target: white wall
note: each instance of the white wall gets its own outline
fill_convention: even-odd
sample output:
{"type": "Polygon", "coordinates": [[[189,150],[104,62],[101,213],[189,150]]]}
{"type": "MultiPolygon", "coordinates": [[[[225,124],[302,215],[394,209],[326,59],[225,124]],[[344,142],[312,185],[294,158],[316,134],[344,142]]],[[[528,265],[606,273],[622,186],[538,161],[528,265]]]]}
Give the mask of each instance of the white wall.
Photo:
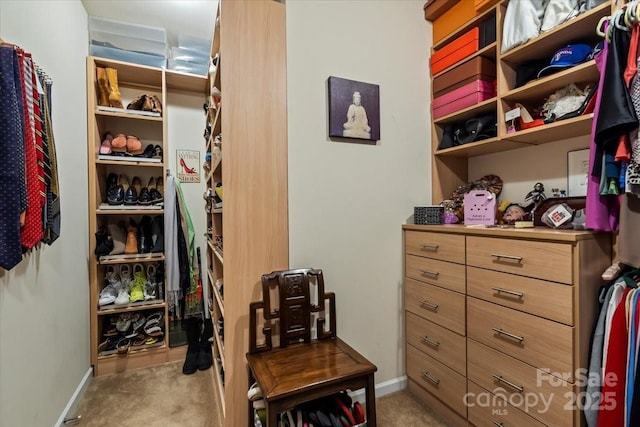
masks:
{"type": "Polygon", "coordinates": [[[206,217],[204,200],[202,196],[206,188],[205,183],[205,178],[202,167],[205,159],[205,141],[203,137],[206,116],[202,107],[206,100],[204,95],[197,95],[186,93],[171,92],[167,95],[168,151],[165,155],[165,159],[168,159],[168,166],[174,176],[178,173],[176,157],[176,149],[200,151],[200,183],[182,183],[182,188],[185,199],[195,230],[195,246],[201,248],[203,275],[201,275],[206,297],[207,291],[206,280],[207,256],[206,239],[203,235],[206,231],[206,217]]]}
{"type": "Polygon", "coordinates": [[[50,426],[55,424],[72,394],[90,367],[89,346],[88,226],[86,83],[85,60],[87,53],[87,16],[80,1],[21,1],[1,0],[0,5],[0,34],[6,41],[17,44],[32,54],[37,64],[43,68],[53,80],[53,126],[56,144],[60,179],[62,215],[62,235],[51,247],[45,246],[28,256],[15,268],[8,272],[0,270],[0,426],[50,426]]]}
{"type": "Polygon", "coordinates": [[[567,190],[567,151],[588,148],[589,144],[589,137],[583,136],[530,147],[477,157],[469,160],[469,180],[476,180],[487,174],[494,174],[500,176],[504,183],[503,190],[500,196],[500,200],[508,200],[512,202],[524,204],[524,199],[527,193],[532,190],[535,183],[540,182],[544,183],[546,197],[552,197],[551,188],[557,188],[567,190]],[[522,159],[528,159],[524,163],[522,159]]]}
{"type": "Polygon", "coordinates": [[[377,365],[376,383],[404,376],[404,340],[402,288],[403,267],[401,226],[413,212],[413,207],[430,201],[430,135],[428,103],[430,89],[427,64],[431,43],[431,29],[423,14],[423,1],[291,1],[287,2],[287,21],[289,164],[290,267],[313,267],[323,269],[327,290],[336,292],[338,335],[377,365]],[[380,85],[381,138],[376,145],[330,141],[327,136],[327,79],[330,75],[380,85]]]}

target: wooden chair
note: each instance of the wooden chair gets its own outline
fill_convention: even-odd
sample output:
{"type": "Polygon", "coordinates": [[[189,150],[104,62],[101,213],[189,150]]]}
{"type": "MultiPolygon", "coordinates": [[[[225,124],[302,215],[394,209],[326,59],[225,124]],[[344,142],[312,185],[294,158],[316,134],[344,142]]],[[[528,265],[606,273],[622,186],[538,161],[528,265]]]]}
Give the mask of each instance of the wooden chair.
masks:
{"type": "Polygon", "coordinates": [[[261,277],[263,301],[250,303],[250,341],[247,359],[251,375],[261,389],[267,412],[267,427],[276,427],[277,415],[305,402],[345,390],[365,389],[367,427],[376,427],[374,376],[377,367],[336,336],[335,293],[325,293],[322,270],[312,269],[297,269],[273,272],[261,277]],[[264,343],[258,344],[257,329],[258,311],[262,311],[264,343]],[[270,300],[272,292],[278,294],[277,300],[279,304],[276,309],[270,300]],[[329,329],[325,331],[326,322],[325,318],[327,301],[329,306],[329,329]],[[312,338],[312,317],[316,317],[316,339],[312,338]],[[279,345],[273,349],[273,336],[276,332],[279,336],[279,345]],[[313,287],[317,290],[313,299],[312,294],[313,287]]]}

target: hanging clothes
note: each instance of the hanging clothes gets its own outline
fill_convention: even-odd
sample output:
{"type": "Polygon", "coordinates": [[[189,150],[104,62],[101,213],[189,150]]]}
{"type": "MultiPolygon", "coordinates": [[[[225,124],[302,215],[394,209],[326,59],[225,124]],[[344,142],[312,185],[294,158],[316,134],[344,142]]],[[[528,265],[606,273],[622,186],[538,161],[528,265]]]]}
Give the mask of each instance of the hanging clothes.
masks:
{"type": "MultiPolygon", "coordinates": [[[[585,227],[599,231],[613,231],[618,229],[618,203],[617,199],[607,196],[601,196],[599,191],[600,181],[599,177],[588,172],[587,181],[587,192],[585,205],[586,217],[585,227]]],[[[596,132],[597,123],[600,116],[603,96],[603,91],[605,75],[605,69],[609,52],[609,48],[608,43],[604,43],[603,49],[595,55],[595,59],[597,67],[600,73],[600,78],[598,88],[596,95],[596,102],[592,124],[589,155],[589,170],[591,171],[595,167],[598,150],[594,136],[596,132]]]]}

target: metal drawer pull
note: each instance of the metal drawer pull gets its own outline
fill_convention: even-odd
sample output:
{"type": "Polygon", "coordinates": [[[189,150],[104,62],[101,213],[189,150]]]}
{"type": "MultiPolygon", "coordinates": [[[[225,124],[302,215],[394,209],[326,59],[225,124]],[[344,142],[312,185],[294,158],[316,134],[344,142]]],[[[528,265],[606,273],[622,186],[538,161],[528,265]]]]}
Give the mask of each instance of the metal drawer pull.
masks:
{"type": "Polygon", "coordinates": [[[505,331],[499,328],[492,328],[493,331],[501,335],[504,335],[519,341],[520,342],[524,341],[524,337],[515,335],[505,331]]]}
{"type": "Polygon", "coordinates": [[[421,372],[421,373],[424,379],[425,379],[429,381],[435,385],[438,385],[440,381],[439,379],[436,379],[430,376],[428,372],[425,371],[421,372]]]}
{"type": "Polygon", "coordinates": [[[429,302],[425,300],[421,300],[423,301],[420,301],[420,305],[426,306],[431,309],[436,310],[438,309],[439,305],[434,303],[429,302]]]}
{"type": "Polygon", "coordinates": [[[497,421],[493,421],[493,424],[497,426],[498,427],[504,427],[504,424],[501,422],[497,421]]]}
{"type": "Polygon", "coordinates": [[[422,336],[422,341],[425,343],[434,347],[438,347],[439,346],[439,342],[434,341],[430,339],[426,336],[424,336],[423,338],[422,336]]]}
{"type": "Polygon", "coordinates": [[[523,393],[524,389],[524,388],[513,383],[505,379],[500,375],[494,374],[492,374],[492,377],[498,381],[506,385],[519,392],[519,393],[523,393]]]}
{"type": "Polygon", "coordinates": [[[502,254],[491,254],[491,256],[499,259],[505,258],[504,259],[518,260],[516,261],[520,262],[523,260],[523,257],[519,256],[506,255],[502,254]]]}
{"type": "Polygon", "coordinates": [[[431,244],[420,244],[420,248],[423,250],[431,250],[435,251],[438,249],[439,245],[431,244]]]}
{"type": "Polygon", "coordinates": [[[439,272],[436,272],[427,270],[419,269],[420,273],[421,273],[425,275],[429,275],[434,277],[438,277],[439,276],[439,272]]]}
{"type": "Polygon", "coordinates": [[[520,298],[524,297],[524,293],[520,292],[512,291],[507,289],[495,287],[492,287],[491,289],[498,293],[503,293],[515,296],[520,298]]]}

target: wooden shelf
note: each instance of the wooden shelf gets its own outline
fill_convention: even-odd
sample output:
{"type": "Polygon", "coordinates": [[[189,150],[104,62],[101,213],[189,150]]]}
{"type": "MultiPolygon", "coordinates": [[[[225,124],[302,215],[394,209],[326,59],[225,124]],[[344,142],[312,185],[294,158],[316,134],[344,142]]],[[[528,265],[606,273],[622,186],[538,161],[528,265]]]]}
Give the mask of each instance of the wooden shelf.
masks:
{"type": "Polygon", "coordinates": [[[489,58],[495,60],[497,55],[497,42],[493,42],[495,43],[490,44],[471,55],[448,67],[434,75],[431,77],[436,78],[444,74],[454,68],[477,57],[484,57],[489,58]]]}
{"type": "Polygon", "coordinates": [[[166,348],[165,341],[164,339],[146,347],[132,349],[126,354],[121,355],[116,352],[108,354],[107,355],[101,354],[98,355],[98,360],[104,360],[114,358],[126,358],[144,355],[146,353],[152,352],[163,351],[163,353],[166,348]]]}
{"type": "Polygon", "coordinates": [[[559,49],[569,43],[584,40],[597,40],[598,37],[595,32],[597,24],[601,18],[610,14],[611,9],[611,5],[609,1],[605,2],[586,12],[549,31],[543,33],[539,36],[521,45],[514,48],[501,55],[501,60],[509,63],[516,64],[532,60],[550,58],[559,49]]]}
{"type": "Polygon", "coordinates": [[[438,42],[433,45],[433,52],[438,50],[464,33],[488,19],[497,12],[495,6],[477,16],[465,23],[456,30],[438,42]]]}
{"type": "Polygon", "coordinates": [[[216,386],[220,397],[221,403],[219,406],[221,407],[223,413],[223,417],[227,416],[226,415],[225,403],[224,394],[225,393],[223,384],[220,376],[219,369],[220,367],[215,357],[214,358],[214,366],[215,370],[214,374],[216,386]]]}
{"type": "Polygon", "coordinates": [[[138,120],[156,122],[163,123],[163,117],[147,116],[139,114],[131,113],[118,112],[104,111],[97,110],[93,113],[97,116],[114,117],[133,120],[138,120]]]}
{"type": "Polygon", "coordinates": [[[220,22],[219,15],[220,17],[219,8],[221,6],[218,6],[218,10],[216,15],[214,28],[212,40],[211,57],[213,57],[220,52],[220,22]]]}
{"type": "Polygon", "coordinates": [[[510,91],[501,96],[501,99],[511,101],[525,103],[528,101],[538,101],[550,95],[556,90],[561,88],[573,82],[582,90],[587,83],[597,83],[599,78],[599,73],[594,60],[587,62],[540,79],[535,80],[524,86],[510,91]]]}
{"type": "Polygon", "coordinates": [[[122,264],[140,262],[157,262],[166,260],[164,254],[160,253],[149,253],[147,254],[133,254],[111,255],[107,255],[108,258],[100,257],[98,263],[103,265],[116,264],[122,264]]]}
{"type": "Polygon", "coordinates": [[[533,144],[543,144],[590,134],[592,125],[593,114],[581,116],[533,128],[520,131],[503,136],[504,140],[533,144]]]}
{"type": "Polygon", "coordinates": [[[164,70],[159,68],[125,62],[111,59],[95,57],[88,57],[94,61],[97,66],[113,68],[117,69],[118,73],[118,81],[124,86],[129,86],[133,85],[154,88],[160,93],[162,86],[162,74],[164,70]]]}
{"type": "MultiPolygon", "coordinates": [[[[223,341],[220,337],[218,331],[216,322],[214,322],[213,326],[214,344],[216,345],[221,361],[222,367],[225,368],[225,362],[224,345],[223,341]]],[[[216,320],[217,322],[217,319],[213,319],[216,320]]]]}
{"type": "Polygon", "coordinates": [[[179,91],[204,93],[203,94],[207,95],[209,91],[208,84],[208,77],[203,75],[199,75],[169,70],[165,70],[167,89],[179,91]]]}
{"type": "Polygon", "coordinates": [[[118,306],[110,305],[102,307],[97,310],[98,315],[106,315],[119,313],[126,312],[138,311],[151,309],[164,308],[166,304],[163,300],[159,300],[155,299],[157,300],[143,301],[131,303],[124,305],[118,306]]]}
{"type": "Polygon", "coordinates": [[[506,140],[502,140],[496,137],[487,139],[442,150],[437,151],[433,154],[439,157],[453,157],[466,158],[518,149],[527,146],[522,143],[506,140]]]}
{"type": "Polygon", "coordinates": [[[223,263],[223,256],[218,247],[215,246],[212,241],[208,239],[207,243],[212,251],[221,263],[223,263]]]}
{"type": "Polygon", "coordinates": [[[218,308],[220,311],[221,316],[224,318],[224,301],[217,287],[216,282],[214,279],[210,270],[207,271],[207,272],[209,280],[218,308]]]}
{"type": "Polygon", "coordinates": [[[130,160],[106,160],[96,159],[95,163],[103,165],[122,166],[148,167],[156,167],[163,168],[165,163],[161,162],[149,162],[130,160]]]}
{"type": "Polygon", "coordinates": [[[497,96],[484,101],[472,106],[438,118],[434,120],[434,124],[438,125],[442,125],[446,123],[466,120],[478,116],[479,114],[491,111],[496,111],[497,105],[497,96]]]}
{"type": "Polygon", "coordinates": [[[164,213],[164,209],[102,209],[98,208],[96,211],[96,215],[159,215],[164,213]]]}

